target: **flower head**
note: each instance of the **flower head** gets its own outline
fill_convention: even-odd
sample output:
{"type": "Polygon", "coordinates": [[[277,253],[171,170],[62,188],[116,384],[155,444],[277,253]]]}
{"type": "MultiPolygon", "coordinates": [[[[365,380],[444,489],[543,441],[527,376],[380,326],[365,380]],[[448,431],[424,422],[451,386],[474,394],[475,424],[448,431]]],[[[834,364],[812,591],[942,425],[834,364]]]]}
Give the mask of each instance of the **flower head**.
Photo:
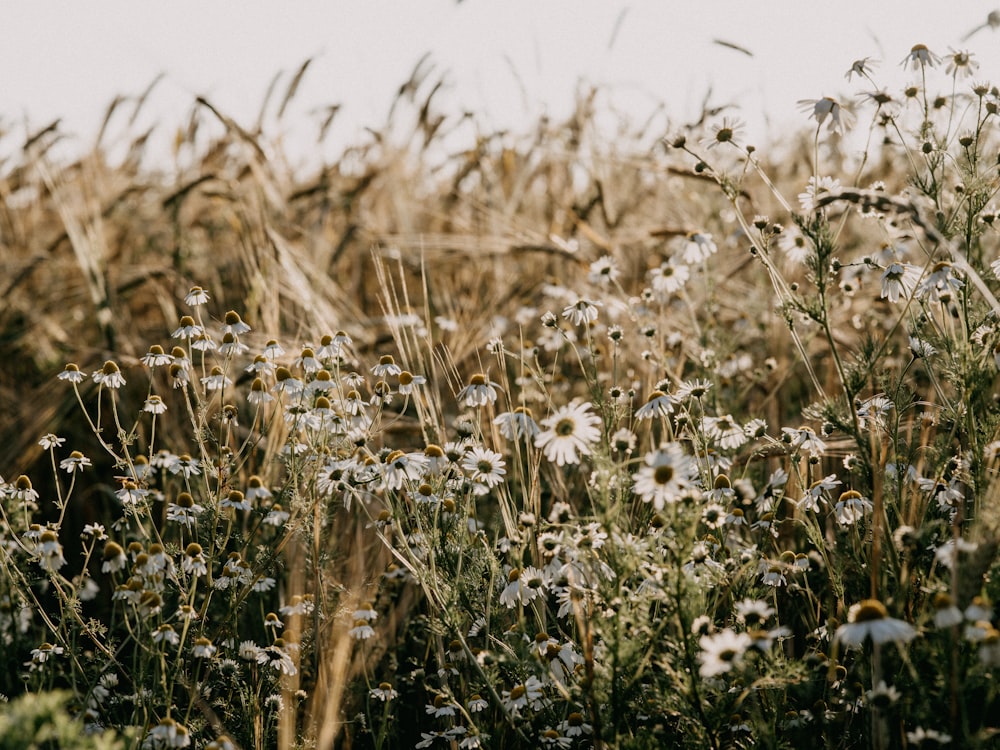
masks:
{"type": "Polygon", "coordinates": [[[823,97],[815,100],[800,100],[799,104],[802,110],[810,113],[810,117],[816,119],[818,127],[822,127],[823,123],[829,119],[828,130],[843,135],[846,130],[851,127],[854,121],[853,115],[836,100],[830,97],[823,97]]]}
{"type": "Polygon", "coordinates": [[[842,625],[836,630],[835,639],[849,648],[861,646],[866,640],[871,639],[873,643],[880,644],[888,642],[907,643],[917,635],[915,628],[904,621],[889,617],[886,607],[879,600],[869,599],[852,605],[849,611],[847,624],[842,625]]]}
{"type": "Polygon", "coordinates": [[[591,454],[591,446],[601,438],[600,418],[590,411],[592,405],[588,402],[580,403],[578,399],[568,405],[561,407],[550,416],[542,420],[541,425],[547,429],[535,436],[535,445],[542,449],[547,459],[560,466],[579,463],[582,456],[591,454]]]}

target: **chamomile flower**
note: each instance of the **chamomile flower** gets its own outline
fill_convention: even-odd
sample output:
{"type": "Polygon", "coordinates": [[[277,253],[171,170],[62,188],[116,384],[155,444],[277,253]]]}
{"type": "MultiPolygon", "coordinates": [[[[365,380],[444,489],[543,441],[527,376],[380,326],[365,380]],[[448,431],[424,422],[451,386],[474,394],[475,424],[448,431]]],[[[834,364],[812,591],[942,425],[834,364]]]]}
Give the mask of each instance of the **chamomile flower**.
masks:
{"type": "Polygon", "coordinates": [[[184,302],[190,306],[198,306],[207,304],[210,299],[209,294],[200,286],[192,286],[187,294],[184,298],[184,302]]]}
{"type": "Polygon", "coordinates": [[[506,473],[504,462],[501,454],[483,447],[477,446],[470,449],[463,457],[461,465],[469,474],[472,481],[491,488],[502,482],[506,473]]]}
{"type": "Polygon", "coordinates": [[[225,314],[224,323],[222,330],[224,334],[231,334],[238,336],[250,331],[251,327],[243,321],[241,317],[237,312],[230,310],[225,314]]]}
{"type": "Polygon", "coordinates": [[[57,379],[75,384],[77,384],[85,380],[86,376],[75,363],[70,363],[65,366],[64,370],[57,375],[57,379]]]}
{"type": "Polygon", "coordinates": [[[592,322],[597,320],[598,314],[598,308],[601,303],[586,299],[579,299],[574,303],[565,307],[562,312],[562,316],[574,325],[587,325],[592,322]]]}
{"type": "Polygon", "coordinates": [[[71,474],[80,471],[91,466],[91,461],[79,451],[72,451],[70,455],[59,463],[60,468],[71,474]]]}
{"type": "Polygon", "coordinates": [[[151,728],[142,744],[143,750],[158,750],[162,748],[181,748],[190,746],[191,742],[190,734],[187,728],[170,717],[165,717],[155,726],[151,728]]]}
{"type": "Polygon", "coordinates": [[[197,323],[193,317],[186,315],[180,318],[179,325],[171,334],[171,338],[186,339],[192,339],[205,334],[203,327],[197,323]]]}
{"type": "Polygon", "coordinates": [[[542,449],[546,458],[560,466],[579,463],[582,456],[591,454],[591,446],[601,438],[600,423],[600,417],[592,413],[590,403],[574,400],[569,404],[561,407],[555,412],[541,421],[541,426],[546,429],[535,436],[535,446],[542,449]]]}
{"type": "Polygon", "coordinates": [[[701,650],[698,658],[701,665],[699,671],[702,677],[713,677],[730,671],[741,664],[744,654],[752,644],[752,638],[746,633],[738,633],[728,628],[715,634],[705,635],[698,640],[701,650]]]}
{"type": "Polygon", "coordinates": [[[733,144],[735,145],[745,126],[743,122],[737,119],[729,117],[725,117],[721,122],[709,130],[709,137],[706,137],[703,142],[707,149],[711,149],[721,144],[733,144]]]}
{"type": "Polygon", "coordinates": [[[729,414],[717,417],[704,417],[702,426],[706,436],[718,446],[724,450],[734,450],[743,445],[748,439],[743,429],[729,414]]]}
{"type": "Polygon", "coordinates": [[[836,99],[827,96],[819,99],[808,99],[799,101],[800,108],[817,121],[817,127],[822,127],[823,123],[829,119],[828,130],[843,135],[845,131],[851,127],[854,121],[853,115],[836,99]]]}
{"type": "Polygon", "coordinates": [[[826,445],[816,434],[811,428],[803,426],[797,429],[787,428],[782,428],[782,439],[789,444],[795,450],[806,452],[813,456],[821,456],[826,449],[826,445]]]}
{"type": "Polygon", "coordinates": [[[601,286],[608,286],[616,281],[620,273],[614,258],[608,255],[605,255],[590,264],[588,274],[588,281],[593,284],[601,286]]]}
{"type": "Polygon", "coordinates": [[[909,624],[901,620],[889,617],[886,607],[878,600],[868,599],[851,606],[848,615],[848,623],[840,626],[835,632],[835,639],[849,648],[860,647],[866,640],[871,639],[873,643],[880,644],[888,642],[907,643],[917,635],[916,630],[909,624]]]}
{"type": "Polygon", "coordinates": [[[674,257],[647,272],[647,278],[654,292],[660,295],[672,294],[682,289],[690,277],[690,271],[689,266],[674,257]]]}
{"type": "Polygon", "coordinates": [[[881,291],[880,298],[895,303],[901,299],[908,299],[914,292],[920,280],[921,272],[920,268],[911,264],[903,263],[891,263],[881,275],[881,291]]]}
{"type": "Polygon", "coordinates": [[[492,422],[497,425],[502,436],[508,440],[515,441],[527,438],[531,440],[540,432],[540,428],[533,418],[532,411],[528,407],[520,406],[513,411],[499,414],[492,422]]]}
{"type": "Polygon", "coordinates": [[[917,44],[912,47],[910,51],[900,64],[904,67],[913,70],[920,70],[926,67],[934,67],[942,62],[940,57],[929,50],[927,46],[923,44],[917,44]]]}
{"type": "Polygon", "coordinates": [[[644,458],[645,465],[633,476],[634,486],[633,491],[643,502],[652,503],[656,510],[662,510],[665,504],[677,502],[693,485],[697,476],[697,467],[692,458],[685,453],[677,443],[669,443],[661,446],[658,450],[648,453],[644,458]]]}
{"type": "Polygon", "coordinates": [[[834,512],[838,523],[842,526],[852,525],[863,519],[873,508],[871,501],[855,490],[848,490],[841,495],[834,508],[834,512]]]}
{"type": "Polygon", "coordinates": [[[173,357],[165,352],[162,346],[158,345],[154,345],[149,348],[148,353],[139,360],[148,367],[155,367],[168,365],[173,362],[173,357]]]}
{"type": "Polygon", "coordinates": [[[649,395],[645,403],[635,411],[635,416],[638,421],[651,420],[657,417],[664,418],[668,416],[674,412],[673,404],[674,402],[672,397],[660,390],[654,390],[649,395]]]}
{"type": "Polygon", "coordinates": [[[369,696],[384,703],[397,698],[399,694],[389,682],[381,682],[377,687],[369,690],[369,696]]]}
{"type": "Polygon", "coordinates": [[[815,177],[810,177],[806,188],[804,192],[798,195],[800,206],[803,212],[810,213],[819,208],[819,201],[826,196],[839,193],[841,190],[841,185],[838,179],[827,176],[822,176],[818,179],[815,177]]]}
{"type": "Polygon", "coordinates": [[[456,397],[459,402],[466,406],[474,408],[494,403],[498,398],[497,389],[499,384],[488,380],[483,373],[476,373],[470,379],[469,384],[461,389],[456,397]]]}
{"type": "Polygon", "coordinates": [[[143,407],[143,411],[155,415],[163,414],[167,409],[167,405],[165,404],[160,396],[154,394],[148,397],[145,401],[143,407]]]}
{"type": "Polygon", "coordinates": [[[92,373],[92,379],[100,386],[115,390],[125,385],[126,381],[118,366],[114,361],[108,360],[104,364],[101,369],[97,370],[92,373]]]}
{"type": "Polygon", "coordinates": [[[682,255],[685,262],[689,265],[694,265],[703,262],[717,252],[717,247],[714,242],[711,234],[696,232],[691,232],[686,235],[682,243],[682,255]]]}

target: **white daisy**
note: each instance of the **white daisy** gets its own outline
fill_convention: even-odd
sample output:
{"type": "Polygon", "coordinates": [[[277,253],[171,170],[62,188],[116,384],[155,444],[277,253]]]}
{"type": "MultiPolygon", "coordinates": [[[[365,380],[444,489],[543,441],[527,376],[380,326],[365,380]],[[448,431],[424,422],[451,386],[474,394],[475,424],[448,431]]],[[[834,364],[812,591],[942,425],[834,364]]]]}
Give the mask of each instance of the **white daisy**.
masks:
{"type": "Polygon", "coordinates": [[[889,617],[886,607],[879,600],[869,599],[852,605],[848,614],[848,623],[837,628],[834,638],[849,648],[859,647],[869,638],[878,645],[891,641],[899,643],[910,642],[918,633],[913,627],[904,621],[889,617]]]}
{"type": "Polygon", "coordinates": [[[590,411],[592,404],[575,399],[568,405],[561,407],[554,413],[540,422],[546,429],[535,436],[535,445],[542,449],[547,459],[560,466],[579,463],[582,456],[591,454],[591,446],[601,438],[600,417],[590,411]]]}

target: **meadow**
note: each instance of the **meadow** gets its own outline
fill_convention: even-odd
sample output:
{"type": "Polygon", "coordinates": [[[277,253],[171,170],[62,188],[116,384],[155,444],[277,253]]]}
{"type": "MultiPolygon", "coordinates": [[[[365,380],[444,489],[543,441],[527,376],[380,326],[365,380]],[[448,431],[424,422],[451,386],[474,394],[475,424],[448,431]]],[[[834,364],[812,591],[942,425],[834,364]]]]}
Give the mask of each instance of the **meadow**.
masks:
{"type": "Polygon", "coordinates": [[[77,160],[56,158],[58,125],[36,131],[0,165],[0,341],[0,695],[0,748],[880,748],[1000,747],[998,592],[1000,421],[999,89],[981,80],[972,52],[899,50],[912,82],[900,91],[881,89],[877,64],[865,58],[849,66],[846,98],[803,101],[802,130],[771,144],[748,144],[737,112],[708,108],[697,124],[629,123],[609,135],[600,90],[581,89],[574,114],[505,133],[438,109],[439,79],[421,65],[401,88],[388,122],[332,162],[294,170],[275,135],[305,67],[267,98],[259,124],[237,123],[203,98],[177,127],[170,166],[146,158],[150,132],[135,132],[146,95],[116,99],[94,148],[77,160]]]}

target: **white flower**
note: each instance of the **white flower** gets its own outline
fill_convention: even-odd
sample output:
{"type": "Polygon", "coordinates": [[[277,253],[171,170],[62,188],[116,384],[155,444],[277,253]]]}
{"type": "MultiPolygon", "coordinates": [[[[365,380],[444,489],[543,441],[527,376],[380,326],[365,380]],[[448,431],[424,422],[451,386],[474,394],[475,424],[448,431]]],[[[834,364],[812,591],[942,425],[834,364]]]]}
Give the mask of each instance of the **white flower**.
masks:
{"type": "Polygon", "coordinates": [[[800,100],[798,103],[803,111],[810,112],[810,117],[815,118],[820,128],[829,117],[828,130],[843,135],[846,129],[850,128],[854,121],[853,115],[840,104],[837,100],[830,97],[824,97],[813,100],[800,100]]]}
{"type": "Polygon", "coordinates": [[[967,51],[955,50],[949,47],[949,53],[946,57],[947,63],[945,71],[947,75],[952,75],[958,80],[966,78],[972,75],[979,67],[979,63],[973,59],[973,53],[967,51]]]}
{"type": "Polygon", "coordinates": [[[205,304],[209,301],[210,297],[206,291],[201,286],[192,286],[184,299],[185,303],[191,306],[197,306],[205,304]]]}
{"type": "Polygon", "coordinates": [[[48,434],[44,435],[39,440],[37,444],[45,450],[49,450],[60,446],[64,444],[66,438],[59,437],[49,432],[48,434]]]}
{"type": "Polygon", "coordinates": [[[86,457],[79,451],[73,451],[68,458],[62,460],[59,465],[62,469],[71,474],[84,469],[92,465],[90,459],[86,457]]]}
{"type": "Polygon", "coordinates": [[[100,370],[97,370],[92,373],[92,379],[100,386],[115,390],[126,384],[126,382],[118,366],[115,362],[108,360],[104,364],[100,370]]]}
{"type": "Polygon", "coordinates": [[[475,482],[492,488],[501,482],[506,472],[501,454],[482,447],[476,446],[469,450],[462,459],[462,467],[470,474],[470,478],[475,482]]]}
{"type": "Polygon", "coordinates": [[[538,710],[544,707],[545,703],[543,690],[545,685],[536,677],[531,675],[524,683],[516,685],[510,690],[503,690],[502,699],[510,712],[516,714],[522,709],[529,706],[534,710],[538,710]]]}
{"type": "Polygon", "coordinates": [[[190,339],[204,335],[204,331],[203,327],[197,324],[193,317],[186,315],[181,317],[178,328],[171,333],[172,338],[190,339]]]}
{"type": "Polygon", "coordinates": [[[456,397],[459,402],[468,407],[479,407],[494,403],[497,399],[497,389],[499,384],[488,380],[484,374],[478,373],[472,376],[468,385],[461,389],[456,397]]]}
{"type": "Polygon", "coordinates": [[[737,449],[747,441],[747,437],[743,429],[729,414],[718,417],[704,417],[702,426],[707,437],[724,450],[737,449]]]}
{"type": "Polygon", "coordinates": [[[885,606],[877,600],[869,599],[852,605],[848,614],[848,623],[837,628],[834,639],[849,648],[861,646],[866,640],[871,639],[873,643],[880,644],[891,641],[899,643],[910,642],[917,634],[916,630],[904,621],[889,617],[885,606]]]}
{"type": "Polygon", "coordinates": [[[398,697],[398,693],[389,682],[381,682],[377,688],[370,689],[369,694],[372,698],[374,698],[383,702],[387,702],[398,697]]]}
{"type": "Polygon", "coordinates": [[[704,261],[717,252],[717,247],[714,242],[711,234],[694,232],[686,235],[683,241],[682,255],[685,262],[689,265],[693,265],[704,261]]]}
{"type": "Polygon", "coordinates": [[[516,441],[526,437],[532,439],[540,432],[540,428],[534,420],[530,408],[521,406],[512,411],[500,414],[492,422],[499,427],[501,435],[508,440],[516,441]]]}
{"type": "Polygon", "coordinates": [[[747,633],[739,633],[727,628],[714,635],[704,635],[699,640],[699,644],[702,650],[699,656],[700,665],[699,672],[702,677],[711,677],[728,672],[741,663],[743,655],[752,644],[752,638],[747,633]]]}
{"type": "Polygon", "coordinates": [[[356,620],[353,627],[348,631],[348,635],[356,640],[367,640],[373,637],[375,633],[374,629],[368,624],[367,620],[356,620]]]}
{"type": "Polygon", "coordinates": [[[216,653],[217,649],[208,638],[202,637],[198,637],[194,642],[192,649],[192,652],[195,657],[202,658],[211,658],[216,653]]]}
{"type": "Polygon", "coordinates": [[[638,408],[635,413],[636,419],[641,421],[650,420],[656,417],[667,417],[674,411],[673,404],[673,399],[667,394],[659,390],[655,390],[650,393],[645,404],[638,408]]]}
{"type": "Polygon", "coordinates": [[[913,293],[920,279],[921,271],[919,267],[905,263],[893,263],[886,268],[881,277],[881,293],[880,298],[887,299],[893,303],[898,302],[900,298],[909,298],[913,293]]]}
{"type": "Polygon", "coordinates": [[[842,494],[834,509],[838,523],[843,526],[852,525],[863,519],[865,515],[871,512],[873,507],[871,501],[854,490],[848,490],[842,494]]]}
{"type": "Polygon", "coordinates": [[[670,259],[647,273],[653,291],[661,295],[671,294],[680,290],[690,278],[690,271],[689,267],[672,256],[670,259]]]}
{"type": "Polygon", "coordinates": [[[804,426],[797,429],[787,428],[782,428],[783,439],[790,444],[793,449],[807,452],[813,456],[820,456],[826,449],[825,443],[818,437],[814,431],[804,426]]]}
{"type": "Polygon", "coordinates": [[[605,255],[590,264],[588,275],[588,281],[593,284],[605,286],[616,281],[619,275],[619,271],[615,261],[611,256],[605,255]]]}
{"type": "Polygon", "coordinates": [[[597,320],[598,314],[598,307],[602,303],[593,301],[586,299],[580,299],[574,303],[565,307],[562,312],[562,316],[574,325],[585,325],[597,320]]]}
{"type": "Polygon", "coordinates": [[[633,490],[643,501],[652,503],[657,510],[661,510],[665,504],[677,502],[685,492],[691,488],[697,476],[697,467],[692,458],[684,453],[683,449],[676,443],[663,444],[657,451],[647,453],[644,459],[645,465],[633,476],[634,486],[633,490]]]}
{"type": "Polygon", "coordinates": [[[500,602],[509,608],[514,608],[518,603],[527,604],[542,594],[548,586],[548,580],[545,572],[533,566],[528,566],[522,570],[516,568],[512,569],[508,575],[508,584],[500,596],[500,602]]]}
{"type": "Polygon", "coordinates": [[[817,181],[816,177],[810,177],[805,191],[798,195],[800,205],[803,211],[808,213],[817,209],[819,199],[826,195],[839,193],[841,189],[840,181],[828,176],[821,176],[817,181]]]}
{"type": "Polygon", "coordinates": [[[928,49],[926,45],[922,44],[916,44],[911,49],[907,56],[903,59],[902,64],[904,68],[909,68],[913,70],[919,70],[926,66],[934,67],[941,62],[940,58],[928,49]]]}
{"type": "Polygon", "coordinates": [[[192,742],[187,728],[168,717],[161,720],[156,726],[151,729],[142,744],[143,750],[155,750],[161,748],[179,748],[188,747],[192,742]]]}
{"type": "Polygon", "coordinates": [[[914,295],[919,299],[927,298],[936,302],[941,300],[943,295],[948,295],[964,287],[964,281],[957,276],[954,268],[951,263],[943,261],[933,265],[928,276],[919,284],[914,295]]]}
{"type": "Polygon", "coordinates": [[[568,405],[561,407],[553,414],[542,420],[541,425],[547,429],[535,436],[535,445],[542,449],[547,459],[554,462],[559,466],[579,463],[582,456],[591,454],[591,445],[601,438],[600,417],[591,413],[591,403],[575,400],[568,405]]]}

